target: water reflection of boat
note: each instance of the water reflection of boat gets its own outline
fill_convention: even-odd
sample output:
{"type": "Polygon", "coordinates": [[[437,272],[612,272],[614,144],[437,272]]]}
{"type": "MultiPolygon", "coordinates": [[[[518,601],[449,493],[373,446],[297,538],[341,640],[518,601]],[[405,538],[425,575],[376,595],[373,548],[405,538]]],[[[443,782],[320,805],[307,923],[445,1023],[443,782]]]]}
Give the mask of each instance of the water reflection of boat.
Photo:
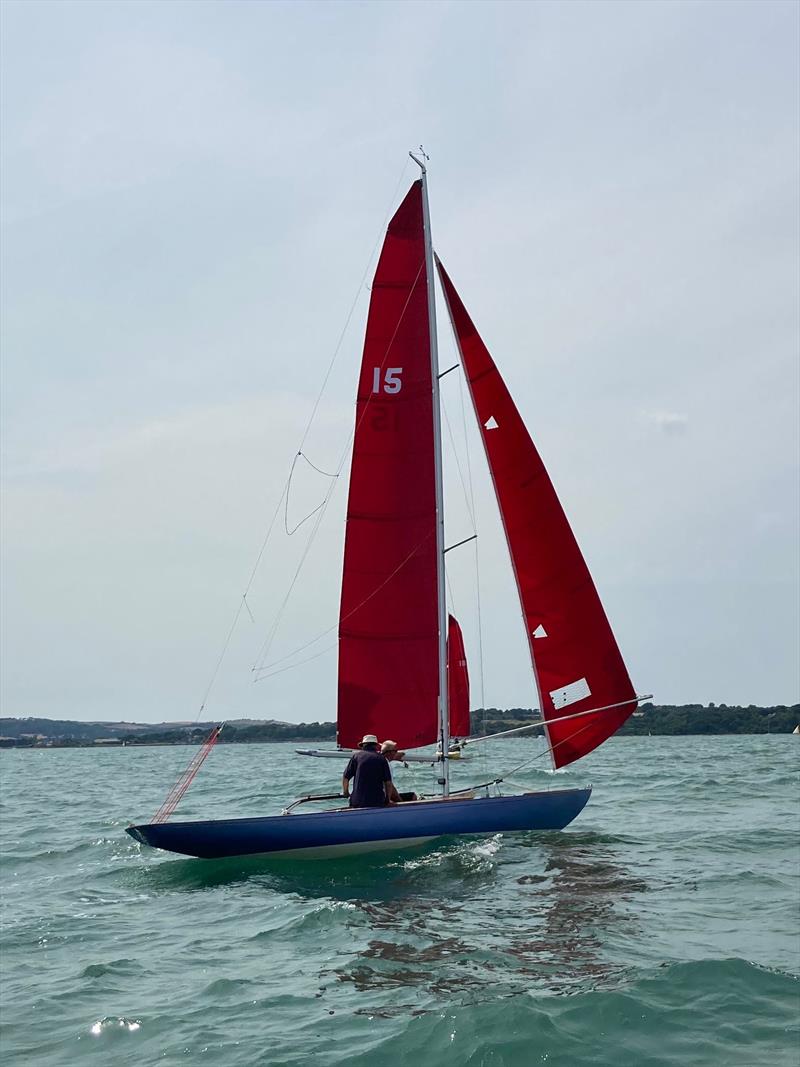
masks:
{"type": "Polygon", "coordinates": [[[483,867],[468,874],[464,893],[455,897],[439,897],[437,881],[454,885],[453,875],[480,846],[459,845],[438,851],[420,863],[402,883],[403,895],[377,902],[350,897],[355,909],[351,921],[354,944],[365,925],[373,934],[353,959],[322,973],[321,978],[351,984],[362,994],[392,994],[392,1004],[370,1002],[364,1009],[370,1014],[407,1012],[428,995],[441,992],[497,997],[538,991],[548,993],[572,992],[618,978],[625,966],[607,950],[623,927],[627,936],[634,921],[626,902],[631,895],[646,891],[647,883],[625,871],[613,846],[595,842],[593,834],[571,836],[562,846],[553,839],[521,840],[527,860],[534,859],[538,873],[503,880],[503,894],[496,893],[498,871],[510,872],[517,843],[504,843],[500,862],[489,855],[483,867]]]}
{"type": "MultiPolygon", "coordinates": [[[[610,978],[620,972],[620,963],[608,958],[604,951],[615,928],[631,921],[624,902],[630,894],[643,892],[648,887],[644,881],[631,875],[618,863],[613,848],[597,845],[589,840],[582,844],[572,838],[568,848],[546,842],[542,847],[548,858],[544,867],[543,881],[532,884],[533,903],[537,911],[541,911],[542,922],[532,938],[517,929],[513,930],[508,951],[520,961],[520,972],[538,980],[553,992],[564,992],[597,978],[610,978]]],[[[528,880],[523,875],[519,882],[524,885],[528,880]]]]}

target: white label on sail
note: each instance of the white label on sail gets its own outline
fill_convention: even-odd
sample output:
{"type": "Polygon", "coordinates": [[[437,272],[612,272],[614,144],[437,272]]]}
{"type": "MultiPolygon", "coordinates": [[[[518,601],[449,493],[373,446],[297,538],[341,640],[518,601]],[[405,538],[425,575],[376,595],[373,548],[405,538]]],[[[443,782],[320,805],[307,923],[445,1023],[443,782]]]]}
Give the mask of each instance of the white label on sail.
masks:
{"type": "Polygon", "coordinates": [[[484,423],[485,429],[490,430],[498,428],[499,425],[493,415],[484,423]]]}
{"type": "Polygon", "coordinates": [[[539,638],[543,638],[548,636],[546,631],[543,625],[539,624],[536,629],[532,631],[532,634],[535,639],[539,638]]]}
{"type": "Polygon", "coordinates": [[[561,709],[582,699],[591,695],[591,691],[585,677],[578,680],[552,692],[549,694],[552,700],[555,709],[561,709]]]}

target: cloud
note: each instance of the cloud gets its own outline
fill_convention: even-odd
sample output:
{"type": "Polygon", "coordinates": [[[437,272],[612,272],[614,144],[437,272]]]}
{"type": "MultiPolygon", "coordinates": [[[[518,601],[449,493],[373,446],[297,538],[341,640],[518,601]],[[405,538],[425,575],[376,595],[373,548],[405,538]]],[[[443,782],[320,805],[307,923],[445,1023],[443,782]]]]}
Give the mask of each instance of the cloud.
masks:
{"type": "Polygon", "coordinates": [[[643,413],[643,418],[648,422],[653,424],[664,433],[673,436],[683,434],[688,429],[689,417],[687,413],[664,411],[648,411],[643,413]]]}

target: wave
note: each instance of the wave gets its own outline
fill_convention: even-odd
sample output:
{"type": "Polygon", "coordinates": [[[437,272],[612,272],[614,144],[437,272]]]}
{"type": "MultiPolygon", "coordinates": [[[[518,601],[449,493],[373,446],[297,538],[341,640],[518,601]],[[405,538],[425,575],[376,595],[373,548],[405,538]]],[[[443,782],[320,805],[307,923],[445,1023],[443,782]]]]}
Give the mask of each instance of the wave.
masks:
{"type": "Polygon", "coordinates": [[[415,1067],[432,1061],[431,1050],[437,1049],[436,1063],[444,1067],[527,1067],[539,1063],[555,1067],[669,1067],[680,1063],[698,1067],[750,1067],[767,1062],[773,1067],[796,1067],[798,981],[789,975],[756,966],[740,958],[674,964],[612,990],[598,990],[566,996],[546,996],[528,992],[442,1011],[431,1011],[409,1021],[402,1035],[380,1043],[367,1053],[330,1058],[328,1064],[366,1065],[385,1059],[398,1067],[415,1067]]]}
{"type": "Polygon", "coordinates": [[[142,966],[135,959],[122,958],[103,963],[89,964],[84,968],[79,977],[92,979],[108,976],[128,976],[143,972],[142,966]]]}

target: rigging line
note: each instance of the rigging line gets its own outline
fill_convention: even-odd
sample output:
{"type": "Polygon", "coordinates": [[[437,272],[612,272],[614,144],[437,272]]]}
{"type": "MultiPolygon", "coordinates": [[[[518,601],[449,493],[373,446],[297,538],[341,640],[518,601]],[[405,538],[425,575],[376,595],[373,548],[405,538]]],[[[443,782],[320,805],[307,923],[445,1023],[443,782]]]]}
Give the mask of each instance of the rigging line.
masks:
{"type": "MultiPolygon", "coordinates": [[[[376,251],[379,245],[395,200],[409,165],[406,159],[396,185],[388,208],[374,244],[368,258],[354,298],[344,324],[300,442],[298,453],[302,451],[315,417],[354,312],[376,251]]],[[[197,717],[202,714],[225,657],[246,601],[243,599],[239,604],[209,683],[205,691],[197,717]]],[[[245,588],[243,598],[245,598],[250,590],[268,544],[285,496],[288,496],[290,474],[289,478],[278,501],[245,588]]]]}
{"type": "MultiPolygon", "coordinates": [[[[271,671],[254,679],[254,682],[260,682],[296,668],[304,664],[306,664],[320,657],[338,646],[338,640],[316,653],[306,658],[271,671]]],[[[266,666],[260,670],[267,670],[266,666]]]]}
{"type": "Polygon", "coordinates": [[[329,478],[335,478],[339,475],[331,475],[317,467],[299,450],[293,460],[289,476],[285,498],[284,517],[284,528],[287,536],[292,536],[318,511],[322,508],[324,501],[318,505],[302,519],[290,530],[288,516],[291,485],[297,461],[301,457],[315,470],[321,474],[329,478]]]}
{"type": "MultiPolygon", "coordinates": [[[[451,424],[444,399],[440,393],[441,405],[463,493],[467,512],[472,523],[473,535],[445,549],[445,554],[449,551],[473,540],[476,542],[476,561],[477,559],[477,540],[478,536],[474,508],[474,494],[472,493],[471,474],[470,469],[470,492],[468,493],[451,424]]],[[[481,698],[481,707],[485,708],[480,607],[479,582],[475,581],[478,588],[477,605],[479,648],[479,671],[481,698]]],[[[449,576],[445,570],[450,597],[454,601],[449,576]]],[[[485,709],[481,717],[481,725],[485,730],[485,709]]],[[[462,395],[461,393],[463,415],[463,392],[462,395]]],[[[467,460],[469,455],[467,447],[467,460]]]]}
{"type": "MultiPolygon", "coordinates": [[[[571,741],[593,725],[594,723],[590,722],[552,746],[548,745],[541,751],[517,766],[508,771],[503,775],[492,780],[470,788],[477,789],[500,783],[506,780],[518,771],[539,759],[547,755],[562,745],[571,741]]],[[[464,792],[468,790],[460,790],[456,792],[464,792]]]]}
{"type": "MultiPolygon", "coordinates": [[[[532,757],[503,775],[487,781],[456,791],[458,793],[484,788],[501,783],[524,767],[547,755],[551,750],[546,746],[544,749],[532,757]]],[[[558,743],[554,748],[559,746],[567,741],[588,727],[584,727],[574,734],[558,743]]]]}
{"type": "MultiPolygon", "coordinates": [[[[379,367],[383,370],[400,327],[425,265],[425,259],[423,258],[414,280],[409,288],[408,296],[401,310],[394,330],[386,348],[379,367]]],[[[360,416],[357,420],[346,441],[336,472],[337,476],[340,474],[350,450],[350,445],[362,423],[369,411],[369,406],[373,401],[374,394],[369,394],[364,402],[364,408],[360,416]]]]}
{"type": "MultiPolygon", "coordinates": [[[[522,726],[478,737],[464,739],[463,745],[473,744],[519,733],[539,727],[548,727],[556,723],[562,722],[621,708],[631,704],[636,704],[652,698],[652,694],[646,695],[636,695],[629,699],[606,705],[564,715],[550,718],[543,717],[522,726]]],[[[534,713],[542,714],[540,709],[533,709],[534,713]]]]}
{"type": "MultiPolygon", "coordinates": [[[[357,304],[373,258],[380,242],[396,197],[405,175],[409,161],[406,159],[382,224],[366,264],[355,295],[302,437],[298,451],[301,452],[311,427],[357,304]]],[[[281,494],[261,545],[242,597],[238,605],[215,667],[205,691],[195,721],[197,721],[203,712],[224,660],[244,606],[252,617],[246,598],[255,578],[283,502],[284,496],[288,495],[288,480],[281,494]]],[[[313,540],[331,495],[329,491],[319,512],[319,518],[313,529],[307,546],[307,550],[313,540]]],[[[336,474],[343,468],[349,441],[336,474]]],[[[336,485],[335,479],[330,485],[336,485]]],[[[300,567],[305,558],[304,554],[300,567]]]]}
{"type": "Polygon", "coordinates": [[[472,474],[471,455],[469,444],[469,436],[467,431],[466,408],[464,401],[464,375],[462,366],[462,373],[459,377],[459,390],[460,404],[462,419],[462,428],[465,444],[465,450],[466,462],[470,492],[470,497],[473,513],[475,513],[474,486],[472,474]]]}
{"type": "MultiPolygon", "coordinates": [[[[318,513],[317,520],[312,528],[305,548],[286,594],[279,608],[267,638],[256,656],[256,664],[267,657],[290,596],[320,525],[337,482],[333,480],[318,513]]],[[[394,330],[385,351],[380,367],[384,366],[425,265],[425,259],[423,258],[400,313],[394,330]]],[[[350,444],[368,412],[372,396],[368,395],[361,414],[348,437],[336,469],[337,476],[341,473],[350,450],[350,444]]]]}
{"type": "Polygon", "coordinates": [[[456,612],[455,607],[455,598],[453,592],[449,574],[445,568],[445,576],[449,598],[452,605],[452,613],[455,617],[456,612]]]}
{"type": "Polygon", "coordinates": [[[324,506],[324,500],[295,525],[290,531],[286,525],[286,532],[287,536],[292,536],[311,518],[324,506]]]}
{"type": "MultiPolygon", "coordinates": [[[[463,366],[462,373],[459,377],[459,387],[469,489],[468,493],[451,423],[444,398],[442,398],[442,408],[448,433],[456,464],[468,514],[472,525],[473,536],[450,547],[454,548],[471,540],[475,540],[476,592],[476,602],[478,629],[479,663],[479,682],[481,698],[481,726],[485,730],[485,702],[482,627],[480,604],[480,582],[478,566],[478,554],[477,541],[478,537],[471,468],[463,396],[463,366]]],[[[452,369],[462,364],[456,364],[452,369]]]]}
{"type": "MultiPolygon", "coordinates": [[[[379,366],[382,371],[385,365],[398,332],[425,265],[424,256],[416,275],[409,289],[408,295],[398,317],[394,330],[385,350],[379,366]]],[[[364,401],[364,409],[347,437],[334,475],[327,476],[338,478],[343,468],[350,450],[350,445],[369,410],[369,405],[373,399],[373,395],[369,394],[364,401]]]]}
{"type": "Polygon", "coordinates": [[[456,464],[468,514],[474,531],[476,536],[474,515],[462,470],[455,441],[447,411],[446,405],[443,400],[441,406],[444,416],[446,425],[456,464]]]}
{"type": "Polygon", "coordinates": [[[225,724],[225,722],[214,727],[211,732],[192,757],[188,765],[170,790],[161,806],[152,819],[152,823],[162,823],[167,821],[188,789],[205,760],[215,745],[225,724]]]}
{"type": "MultiPolygon", "coordinates": [[[[481,719],[485,730],[486,711],[484,675],[483,644],[480,586],[479,547],[477,537],[475,543],[476,604],[478,627],[479,664],[479,672],[482,714],[481,719]]],[[[473,519],[473,528],[477,534],[476,514],[470,449],[467,428],[464,398],[464,377],[463,372],[459,377],[459,391],[463,430],[465,445],[465,451],[473,519]]]]}
{"type": "Polygon", "coordinates": [[[290,583],[285,595],[281,603],[265,640],[256,658],[256,662],[267,657],[284,612],[314,540],[332,493],[332,488],[337,482],[332,481],[323,503],[317,511],[316,520],[311,529],[290,583]]]}
{"type": "Polygon", "coordinates": [[[301,439],[298,451],[302,450],[316,415],[332,371],[362,292],[376,252],[380,244],[399,190],[402,184],[409,164],[406,158],[381,225],[376,239],[368,258],[354,297],[343,326],[309,418],[301,439]]]}
{"type": "MultiPolygon", "coordinates": [[[[465,372],[462,364],[462,372],[459,376],[459,394],[468,481],[474,528],[476,535],[474,546],[475,591],[477,623],[479,679],[480,699],[480,729],[485,732],[487,715],[486,707],[481,592],[480,549],[476,518],[477,514],[475,500],[469,436],[467,431],[466,408],[464,397],[465,388],[464,384],[465,372]]],[[[488,772],[488,752],[484,748],[482,753],[484,773],[488,772]]]]}
{"type": "Polygon", "coordinates": [[[386,586],[391,579],[407,564],[433,534],[429,533],[422,539],[408,555],[383,582],[379,585],[358,604],[342,617],[333,625],[312,640],[297,648],[292,652],[260,667],[253,666],[252,671],[262,671],[267,670],[297,655],[338,628],[358,611],[382,589],[386,586]]]}
{"type": "Polygon", "coordinates": [[[485,726],[486,711],[484,673],[483,638],[480,586],[479,545],[477,537],[474,542],[474,551],[476,582],[476,608],[478,627],[479,663],[479,667],[481,702],[481,708],[483,709],[482,720],[485,726]]]}
{"type": "Polygon", "coordinates": [[[553,751],[562,745],[567,743],[594,725],[592,722],[588,722],[578,730],[574,732],[567,737],[558,742],[554,746],[546,745],[541,752],[537,753],[534,757],[525,761],[505,774],[500,780],[514,774],[521,769],[529,764],[553,751]]]}
{"type": "Polygon", "coordinates": [[[206,689],[198,712],[195,718],[196,722],[205,709],[206,704],[226,654],[243,608],[247,605],[246,598],[249,592],[272,532],[284,498],[288,490],[288,480],[287,480],[272,516],[244,591],[235,613],[216,664],[206,689]]]}
{"type": "Polygon", "coordinates": [[[284,505],[284,528],[287,535],[290,535],[288,527],[288,513],[289,499],[292,480],[298,457],[302,454],[298,451],[293,458],[288,479],[284,505]]]}
{"type": "Polygon", "coordinates": [[[339,476],[336,473],[332,474],[325,471],[318,467],[308,458],[306,454],[299,450],[298,455],[302,456],[306,463],[319,473],[328,478],[335,478],[339,476]]]}

